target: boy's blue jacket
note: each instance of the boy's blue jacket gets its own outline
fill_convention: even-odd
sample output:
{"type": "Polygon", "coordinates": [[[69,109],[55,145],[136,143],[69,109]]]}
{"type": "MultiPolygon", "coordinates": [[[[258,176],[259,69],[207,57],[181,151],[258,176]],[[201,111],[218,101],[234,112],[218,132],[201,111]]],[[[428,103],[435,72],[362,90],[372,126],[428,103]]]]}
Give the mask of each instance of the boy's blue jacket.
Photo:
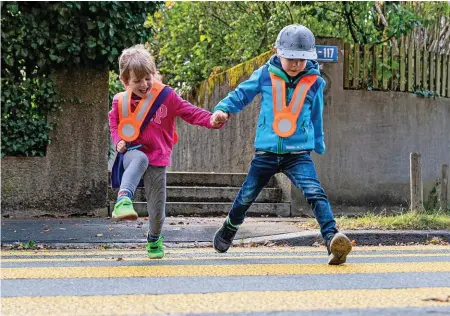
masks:
{"type": "Polygon", "coordinates": [[[313,150],[319,154],[323,154],[325,151],[322,112],[323,114],[323,91],[325,86],[325,82],[320,75],[319,66],[317,62],[308,60],[304,71],[291,84],[289,78],[282,68],[279,58],[273,55],[267,63],[254,72],[250,78],[242,83],[216,106],[214,111],[221,110],[228,113],[237,113],[244,109],[244,107],[251,103],[255,96],[261,93],[261,100],[260,113],[256,130],[255,147],[256,151],[262,151],[273,152],[279,154],[309,150],[313,150]],[[287,89],[286,93],[287,105],[290,102],[296,85],[303,76],[312,75],[319,75],[318,79],[308,91],[305,101],[297,122],[297,130],[292,136],[285,138],[278,136],[274,131],[272,127],[274,119],[272,92],[272,85],[269,72],[273,73],[285,80],[287,89]]]}

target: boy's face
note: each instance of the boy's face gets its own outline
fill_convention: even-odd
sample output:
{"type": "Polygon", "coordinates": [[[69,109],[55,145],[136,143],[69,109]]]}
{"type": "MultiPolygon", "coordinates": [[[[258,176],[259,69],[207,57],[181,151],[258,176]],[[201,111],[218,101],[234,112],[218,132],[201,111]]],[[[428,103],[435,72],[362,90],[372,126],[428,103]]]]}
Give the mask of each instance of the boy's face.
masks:
{"type": "Polygon", "coordinates": [[[290,59],[282,57],[277,54],[281,62],[281,63],[283,69],[289,76],[294,77],[299,74],[299,73],[305,69],[307,61],[306,59],[290,59]]]}
{"type": "Polygon", "coordinates": [[[144,78],[137,78],[133,71],[130,72],[130,77],[128,81],[124,80],[123,81],[123,82],[126,87],[127,88],[131,88],[133,92],[137,95],[142,98],[149,92],[152,86],[153,77],[152,74],[145,75],[144,78]]]}

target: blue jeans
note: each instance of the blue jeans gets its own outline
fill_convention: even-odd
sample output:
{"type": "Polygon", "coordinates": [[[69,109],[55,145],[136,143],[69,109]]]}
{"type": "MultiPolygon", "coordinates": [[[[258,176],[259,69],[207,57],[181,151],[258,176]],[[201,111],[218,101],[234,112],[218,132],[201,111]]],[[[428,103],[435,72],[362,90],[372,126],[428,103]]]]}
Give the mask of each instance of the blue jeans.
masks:
{"type": "Polygon", "coordinates": [[[302,190],[307,200],[311,205],[315,216],[320,226],[322,237],[329,240],[333,234],[337,232],[336,225],[331,208],[326,195],[317,177],[314,164],[309,152],[305,152],[294,154],[285,154],[281,155],[263,152],[265,153],[256,153],[251,163],[250,169],[245,181],[238,194],[228,215],[232,225],[241,225],[244,221],[246,212],[269,181],[273,175],[280,172],[284,173],[292,182],[296,187],[302,190]]]}

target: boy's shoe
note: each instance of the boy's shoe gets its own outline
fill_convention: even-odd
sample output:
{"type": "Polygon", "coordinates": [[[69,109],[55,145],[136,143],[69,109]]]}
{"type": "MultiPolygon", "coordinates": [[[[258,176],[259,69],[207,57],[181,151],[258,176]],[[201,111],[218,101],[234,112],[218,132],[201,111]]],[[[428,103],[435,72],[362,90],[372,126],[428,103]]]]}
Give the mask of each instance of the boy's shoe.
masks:
{"type": "Polygon", "coordinates": [[[337,232],[330,240],[326,240],[326,244],[329,256],[328,265],[339,265],[345,263],[347,255],[349,254],[352,248],[351,242],[347,236],[342,233],[337,232]]]}
{"type": "Polygon", "coordinates": [[[213,246],[216,251],[220,253],[223,253],[227,251],[231,245],[234,238],[237,232],[238,229],[239,228],[230,224],[229,221],[228,216],[227,218],[220,229],[215,233],[213,242],[213,246]]]}
{"type": "Polygon", "coordinates": [[[164,257],[164,248],[163,244],[164,238],[161,236],[160,236],[157,241],[151,242],[149,241],[148,240],[146,245],[148,256],[151,259],[159,259],[164,257]]]}
{"type": "Polygon", "coordinates": [[[113,219],[122,220],[136,220],[138,219],[138,215],[135,211],[133,207],[133,203],[131,199],[127,197],[122,197],[115,205],[112,213],[112,217],[113,219]]]}

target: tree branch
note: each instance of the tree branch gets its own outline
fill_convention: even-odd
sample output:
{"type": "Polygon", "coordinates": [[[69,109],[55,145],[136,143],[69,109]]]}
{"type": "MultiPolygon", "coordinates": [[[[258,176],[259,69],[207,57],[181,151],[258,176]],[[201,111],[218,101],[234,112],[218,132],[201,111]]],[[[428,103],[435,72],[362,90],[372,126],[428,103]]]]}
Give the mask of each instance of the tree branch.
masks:
{"type": "Polygon", "coordinates": [[[354,28],[353,30],[350,14],[349,10],[348,12],[345,5],[343,2],[344,8],[344,13],[346,20],[347,27],[349,28],[351,35],[355,43],[359,43],[359,42],[355,33],[354,28]]]}
{"type": "Polygon", "coordinates": [[[290,16],[291,24],[295,23],[294,22],[292,14],[290,8],[286,2],[284,2],[284,4],[288,11],[290,16]]]}
{"type": "MultiPolygon", "coordinates": [[[[380,17],[382,23],[384,27],[384,30],[386,30],[388,26],[388,23],[379,5],[378,1],[375,1],[374,5],[376,10],[380,17]]],[[[399,53],[398,48],[398,44],[396,38],[391,36],[392,40],[393,46],[395,49],[395,54],[397,54],[399,53]]],[[[395,35],[398,31],[393,34],[395,35]]]]}

